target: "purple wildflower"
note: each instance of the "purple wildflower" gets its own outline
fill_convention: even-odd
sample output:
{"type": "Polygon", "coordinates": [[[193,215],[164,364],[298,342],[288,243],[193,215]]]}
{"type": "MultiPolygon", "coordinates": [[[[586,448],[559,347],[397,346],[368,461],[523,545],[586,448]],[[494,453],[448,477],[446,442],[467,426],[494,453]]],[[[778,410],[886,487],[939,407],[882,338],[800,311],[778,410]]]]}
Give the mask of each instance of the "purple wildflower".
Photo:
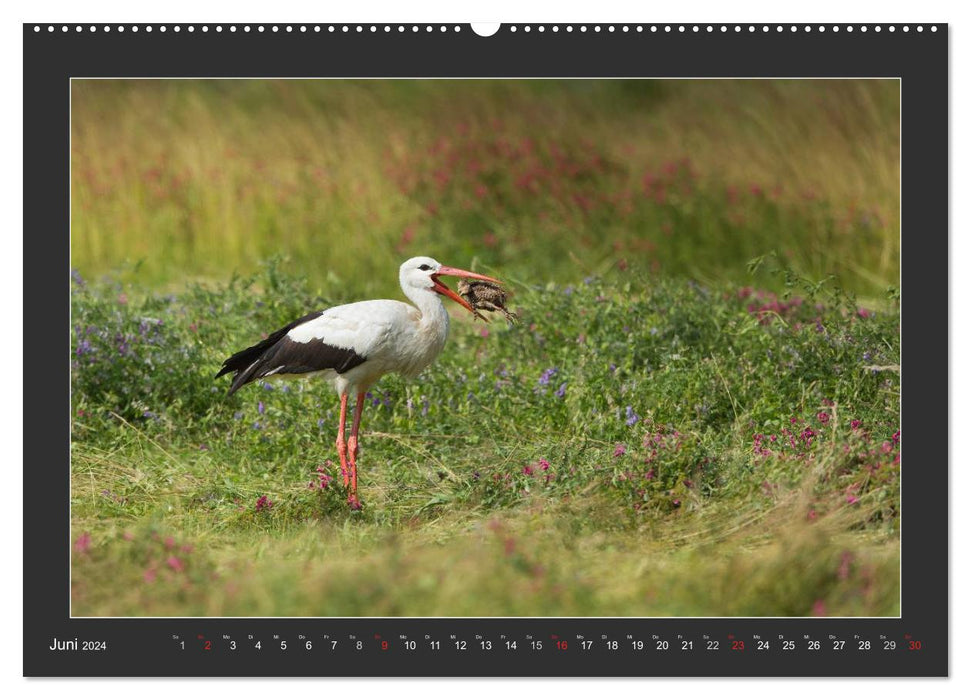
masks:
{"type": "Polygon", "coordinates": [[[564,398],[566,392],[567,382],[563,382],[555,393],[558,398],[564,398]]]}
{"type": "Polygon", "coordinates": [[[263,402],[259,400],[257,409],[259,414],[262,415],[265,413],[265,406],[263,402]]]}
{"type": "Polygon", "coordinates": [[[627,426],[632,426],[640,420],[640,416],[633,410],[632,406],[628,405],[626,408],[626,422],[625,420],[627,426]]]}
{"type": "Polygon", "coordinates": [[[550,379],[557,373],[557,368],[553,367],[545,370],[541,375],[538,381],[539,384],[545,386],[550,383],[550,379]]]}

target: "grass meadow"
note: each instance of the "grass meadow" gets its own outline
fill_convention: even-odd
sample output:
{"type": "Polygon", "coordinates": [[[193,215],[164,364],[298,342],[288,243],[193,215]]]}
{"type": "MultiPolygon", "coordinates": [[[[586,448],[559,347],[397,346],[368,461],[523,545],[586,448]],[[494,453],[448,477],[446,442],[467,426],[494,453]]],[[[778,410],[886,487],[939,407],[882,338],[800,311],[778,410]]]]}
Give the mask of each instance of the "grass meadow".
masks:
{"type": "Polygon", "coordinates": [[[71,477],[72,613],[77,616],[756,616],[899,615],[899,97],[897,81],[74,81],[72,85],[71,477]],[[228,382],[212,378],[226,356],[310,310],[370,297],[401,298],[396,267],[418,253],[504,279],[521,322],[481,324],[452,302],[452,330],[443,356],[416,381],[387,375],[367,397],[359,458],[362,511],[348,510],[334,450],[338,405],[329,388],[313,381],[252,385],[227,398],[228,382]]]}

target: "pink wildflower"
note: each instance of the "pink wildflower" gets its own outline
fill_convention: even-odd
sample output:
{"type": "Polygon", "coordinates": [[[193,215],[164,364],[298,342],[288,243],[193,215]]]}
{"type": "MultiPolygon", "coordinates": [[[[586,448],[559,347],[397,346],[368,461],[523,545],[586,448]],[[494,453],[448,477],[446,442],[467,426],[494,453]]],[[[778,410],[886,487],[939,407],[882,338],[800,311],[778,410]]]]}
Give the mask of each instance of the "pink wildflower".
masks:
{"type": "Polygon", "coordinates": [[[851,553],[847,551],[842,553],[839,567],[837,572],[839,580],[845,580],[849,578],[850,572],[850,564],[852,563],[853,557],[851,553]]]}
{"type": "Polygon", "coordinates": [[[257,512],[268,510],[273,507],[273,502],[268,499],[266,495],[261,495],[256,502],[255,508],[257,512]]]}
{"type": "Polygon", "coordinates": [[[79,553],[86,553],[90,549],[91,543],[91,535],[87,532],[83,532],[77,539],[74,544],[74,550],[79,553]]]}

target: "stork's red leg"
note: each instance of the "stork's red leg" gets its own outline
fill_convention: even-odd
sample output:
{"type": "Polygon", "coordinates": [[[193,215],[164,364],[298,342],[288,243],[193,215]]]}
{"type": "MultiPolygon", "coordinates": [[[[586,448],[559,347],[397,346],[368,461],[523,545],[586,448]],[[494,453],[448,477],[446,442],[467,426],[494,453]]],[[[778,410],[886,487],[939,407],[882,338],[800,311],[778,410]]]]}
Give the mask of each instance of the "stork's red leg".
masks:
{"type": "Polygon", "coordinates": [[[347,459],[347,446],[345,442],[345,428],[347,413],[348,394],[341,394],[340,413],[338,431],[336,445],[341,466],[344,486],[347,487],[349,483],[349,471],[347,459]]]}
{"type": "Polygon", "coordinates": [[[364,404],[365,395],[363,392],[357,394],[351,433],[347,445],[348,453],[351,469],[351,501],[352,505],[360,505],[356,495],[357,487],[357,470],[356,459],[358,451],[358,435],[364,404]]]}

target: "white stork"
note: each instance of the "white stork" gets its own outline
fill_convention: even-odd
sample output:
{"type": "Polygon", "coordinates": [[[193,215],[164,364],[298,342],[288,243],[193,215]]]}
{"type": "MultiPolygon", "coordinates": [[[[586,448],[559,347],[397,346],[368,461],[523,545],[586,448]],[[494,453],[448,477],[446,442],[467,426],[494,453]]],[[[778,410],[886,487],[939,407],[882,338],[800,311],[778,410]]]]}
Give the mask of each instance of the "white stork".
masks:
{"type": "Polygon", "coordinates": [[[361,509],[357,496],[357,472],[358,434],[366,391],[385,373],[396,372],[410,378],[416,377],[435,360],[445,345],[449,327],[449,316],[439,295],[447,296],[474,313],[470,304],[442,283],[438,277],[446,275],[482,280],[498,284],[497,280],[483,275],[442,265],[431,257],[414,257],[403,263],[399,271],[400,287],[414,306],[396,300],[373,300],[351,303],[308,314],[269,335],[266,339],[229,357],[216,376],[234,372],[230,395],[246,384],[258,379],[299,376],[322,376],[340,396],[340,413],[336,444],[345,486],[349,488],[348,502],[353,509],[361,509]],[[350,437],[345,441],[348,396],[357,395],[350,437]]]}

